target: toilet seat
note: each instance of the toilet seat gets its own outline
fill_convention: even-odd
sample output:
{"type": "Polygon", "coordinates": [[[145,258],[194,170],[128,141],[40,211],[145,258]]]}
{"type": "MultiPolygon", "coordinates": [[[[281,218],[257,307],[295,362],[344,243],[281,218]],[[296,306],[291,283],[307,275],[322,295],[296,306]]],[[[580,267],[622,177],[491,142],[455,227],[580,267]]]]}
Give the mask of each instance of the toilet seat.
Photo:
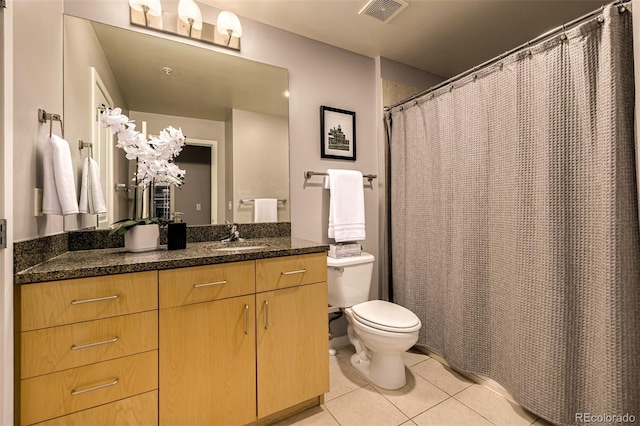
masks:
{"type": "Polygon", "coordinates": [[[410,333],[421,329],[421,323],[418,317],[411,311],[399,305],[381,300],[373,300],[354,305],[351,309],[354,319],[366,325],[379,330],[400,333],[410,333]]]}

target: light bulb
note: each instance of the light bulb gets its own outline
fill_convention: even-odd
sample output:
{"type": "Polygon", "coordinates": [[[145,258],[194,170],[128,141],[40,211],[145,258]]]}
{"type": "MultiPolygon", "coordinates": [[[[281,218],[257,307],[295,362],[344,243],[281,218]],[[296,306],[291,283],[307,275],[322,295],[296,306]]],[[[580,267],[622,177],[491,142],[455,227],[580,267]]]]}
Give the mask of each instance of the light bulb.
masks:
{"type": "Polygon", "coordinates": [[[197,4],[192,0],[180,0],[178,6],[178,13],[180,20],[190,25],[194,29],[199,31],[202,30],[202,24],[203,24],[201,12],[197,4]]]}
{"type": "Polygon", "coordinates": [[[234,13],[227,11],[223,11],[218,15],[216,27],[219,33],[224,35],[228,35],[239,38],[242,36],[242,29],[241,24],[238,18],[234,13]]]}
{"type": "Polygon", "coordinates": [[[149,15],[157,17],[161,16],[162,12],[162,9],[161,5],[160,0],[129,0],[129,4],[131,8],[135,10],[140,12],[144,12],[149,15]],[[146,6],[146,11],[144,10],[146,6]]]}

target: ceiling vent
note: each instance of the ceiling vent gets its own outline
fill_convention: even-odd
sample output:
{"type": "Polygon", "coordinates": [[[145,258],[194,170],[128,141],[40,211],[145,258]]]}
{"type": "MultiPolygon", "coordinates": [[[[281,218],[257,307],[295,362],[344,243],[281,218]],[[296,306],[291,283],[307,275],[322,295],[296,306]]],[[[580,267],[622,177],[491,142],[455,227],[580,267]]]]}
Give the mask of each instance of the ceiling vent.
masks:
{"type": "Polygon", "coordinates": [[[360,10],[359,14],[368,16],[384,23],[388,23],[390,21],[409,5],[405,0],[371,0],[360,10]]]}

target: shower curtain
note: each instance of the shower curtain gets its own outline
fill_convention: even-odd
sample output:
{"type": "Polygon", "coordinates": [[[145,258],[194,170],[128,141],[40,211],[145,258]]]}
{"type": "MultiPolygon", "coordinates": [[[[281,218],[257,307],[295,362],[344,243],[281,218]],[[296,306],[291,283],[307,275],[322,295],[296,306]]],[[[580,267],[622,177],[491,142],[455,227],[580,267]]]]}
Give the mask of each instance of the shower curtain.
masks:
{"type": "Polygon", "coordinates": [[[631,14],[609,5],[601,14],[565,32],[391,111],[390,166],[392,281],[394,301],[414,311],[422,321],[419,341],[461,370],[490,377],[505,387],[520,404],[554,423],[577,424],[581,412],[596,415],[640,415],[640,258],[633,127],[634,101],[631,14]]]}

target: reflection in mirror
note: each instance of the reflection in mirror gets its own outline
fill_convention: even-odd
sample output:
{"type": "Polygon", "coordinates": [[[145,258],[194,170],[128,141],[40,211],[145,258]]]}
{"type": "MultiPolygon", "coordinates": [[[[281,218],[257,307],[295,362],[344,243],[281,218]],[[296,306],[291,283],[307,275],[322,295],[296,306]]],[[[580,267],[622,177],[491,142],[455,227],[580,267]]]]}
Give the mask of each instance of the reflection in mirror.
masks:
{"type": "MultiPolygon", "coordinates": [[[[157,189],[155,211],[162,215],[183,211],[183,220],[190,225],[231,222],[246,223],[255,221],[254,200],[260,198],[277,198],[277,221],[290,221],[289,203],[288,70],[171,40],[69,16],[64,16],[64,104],[65,132],[72,147],[80,140],[92,143],[92,154],[100,167],[100,178],[107,205],[108,214],[83,218],[83,225],[107,228],[111,223],[130,216],[132,208],[132,171],[135,166],[130,165],[108,131],[100,127],[98,117],[102,106],[119,107],[136,123],[136,130],[152,136],[168,126],[180,127],[187,138],[187,145],[175,162],[187,171],[184,185],[178,189],[157,189]]],[[[78,175],[89,150],[83,149],[74,160],[78,175]]]]}

